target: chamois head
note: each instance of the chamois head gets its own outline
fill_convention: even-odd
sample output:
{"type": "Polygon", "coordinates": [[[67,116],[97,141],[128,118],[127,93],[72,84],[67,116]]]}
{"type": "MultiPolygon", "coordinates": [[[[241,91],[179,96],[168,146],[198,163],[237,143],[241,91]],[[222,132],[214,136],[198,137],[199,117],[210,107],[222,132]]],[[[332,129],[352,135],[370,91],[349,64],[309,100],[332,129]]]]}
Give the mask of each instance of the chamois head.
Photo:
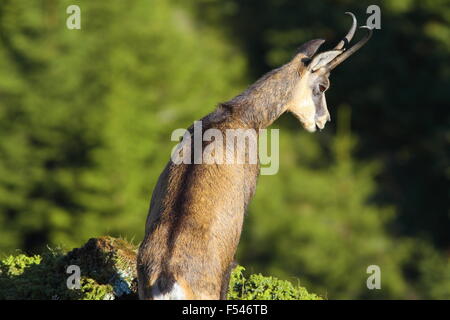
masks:
{"type": "Polygon", "coordinates": [[[296,115],[306,130],[313,132],[318,128],[323,129],[326,123],[330,118],[325,97],[325,92],[329,87],[330,83],[329,78],[330,71],[359,49],[368,41],[372,34],[372,29],[366,26],[359,27],[367,29],[367,35],[353,46],[347,49],[345,47],[351,40],[356,30],[357,24],[356,18],[351,12],[345,12],[353,18],[352,26],[346,36],[331,50],[319,53],[315,53],[324,42],[323,38],[312,40],[304,44],[299,48],[297,53],[290,63],[294,66],[299,76],[299,80],[296,84],[291,99],[288,104],[287,109],[296,115]]]}

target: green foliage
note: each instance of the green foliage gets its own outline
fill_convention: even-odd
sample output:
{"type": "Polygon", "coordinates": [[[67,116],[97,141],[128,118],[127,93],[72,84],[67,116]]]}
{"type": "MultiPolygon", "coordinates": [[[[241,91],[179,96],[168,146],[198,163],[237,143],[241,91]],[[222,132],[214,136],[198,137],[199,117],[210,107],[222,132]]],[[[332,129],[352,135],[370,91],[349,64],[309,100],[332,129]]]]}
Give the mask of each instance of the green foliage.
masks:
{"type": "Polygon", "coordinates": [[[216,31],[204,27],[198,28],[186,10],[176,7],[169,0],[135,1],[132,7],[120,0],[104,2],[82,1],[77,3],[82,9],[82,30],[68,30],[65,26],[65,9],[72,1],[2,1],[0,12],[0,28],[4,31],[0,45],[0,92],[0,213],[0,251],[11,252],[17,248],[34,251],[42,250],[46,245],[63,245],[68,248],[80,245],[84,239],[101,234],[119,235],[125,233],[130,237],[142,237],[143,223],[153,185],[169,156],[174,143],[170,141],[171,132],[177,128],[188,127],[192,121],[212,110],[217,102],[236,92],[237,79],[243,68],[243,60],[216,31]]]}
{"type": "Polygon", "coordinates": [[[61,265],[61,254],[48,253],[42,256],[37,256],[29,257],[23,254],[15,256],[9,256],[0,262],[0,299],[56,299],[61,296],[65,298],[73,297],[73,293],[65,288],[65,278],[60,267],[61,265]]]}
{"type": "Polygon", "coordinates": [[[20,254],[16,256],[9,256],[2,260],[0,267],[0,272],[3,276],[8,277],[21,275],[24,271],[24,270],[32,265],[40,265],[42,258],[38,255],[31,256],[27,256],[23,254],[20,254]]]}
{"type": "Polygon", "coordinates": [[[272,277],[266,277],[260,274],[251,274],[247,280],[242,272],[246,269],[241,266],[237,266],[232,272],[230,280],[230,285],[227,299],[232,300],[322,300],[319,296],[310,293],[303,287],[294,285],[288,281],[282,280],[272,277]]]}

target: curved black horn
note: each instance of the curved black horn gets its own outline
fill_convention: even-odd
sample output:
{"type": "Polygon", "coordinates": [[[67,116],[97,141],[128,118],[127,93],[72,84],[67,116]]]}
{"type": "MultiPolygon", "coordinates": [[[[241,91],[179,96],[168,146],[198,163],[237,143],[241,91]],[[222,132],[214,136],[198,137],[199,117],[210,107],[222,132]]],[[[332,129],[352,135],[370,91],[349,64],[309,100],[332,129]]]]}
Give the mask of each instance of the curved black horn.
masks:
{"type": "Polygon", "coordinates": [[[329,63],[326,67],[329,71],[332,70],[341,63],[358,50],[369,40],[373,33],[372,28],[371,28],[367,26],[361,26],[360,28],[366,29],[368,30],[366,36],[364,37],[358,42],[333,60],[329,63]]]}
{"type": "Polygon", "coordinates": [[[338,50],[342,49],[345,45],[349,43],[353,37],[355,33],[357,25],[357,20],[354,14],[350,12],[346,12],[344,13],[351,16],[353,21],[352,24],[352,25],[346,36],[335,46],[333,50],[338,50]]]}

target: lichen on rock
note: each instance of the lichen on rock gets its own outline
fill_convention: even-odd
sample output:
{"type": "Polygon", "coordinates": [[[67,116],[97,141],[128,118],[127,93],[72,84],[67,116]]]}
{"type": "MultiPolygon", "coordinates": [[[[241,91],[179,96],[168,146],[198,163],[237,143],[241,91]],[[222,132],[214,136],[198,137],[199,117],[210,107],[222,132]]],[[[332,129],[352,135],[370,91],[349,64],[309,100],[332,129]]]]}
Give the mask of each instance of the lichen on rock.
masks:
{"type": "MultiPolygon", "coordinates": [[[[136,247],[122,239],[106,236],[91,239],[83,246],[66,253],[61,250],[50,250],[40,255],[29,256],[22,254],[7,257],[0,261],[0,299],[45,299],[78,300],[98,300],[137,299],[136,247]],[[78,266],[80,270],[80,288],[69,289],[67,283],[68,276],[67,268],[72,265],[78,266]]],[[[305,288],[293,285],[289,282],[270,277],[265,277],[261,275],[250,275],[248,279],[244,276],[244,267],[238,266],[232,271],[228,299],[242,299],[246,300],[257,299],[321,299],[317,295],[308,293],[305,288]]]]}

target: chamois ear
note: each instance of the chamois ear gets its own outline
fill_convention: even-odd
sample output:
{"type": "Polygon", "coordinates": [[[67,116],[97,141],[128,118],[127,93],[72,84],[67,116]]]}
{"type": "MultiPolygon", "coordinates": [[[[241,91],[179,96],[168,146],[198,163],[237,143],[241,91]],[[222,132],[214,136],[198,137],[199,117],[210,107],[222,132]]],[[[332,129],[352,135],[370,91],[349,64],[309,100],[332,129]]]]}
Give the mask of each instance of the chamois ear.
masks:
{"type": "Polygon", "coordinates": [[[325,66],[335,58],[343,52],[343,50],[330,50],[332,51],[327,51],[319,54],[313,58],[313,59],[308,66],[308,69],[314,72],[315,71],[325,66]]]}
{"type": "Polygon", "coordinates": [[[311,40],[305,43],[298,48],[296,54],[302,53],[303,54],[310,58],[316,53],[319,48],[325,41],[324,39],[313,39],[315,40],[311,40]]]}

